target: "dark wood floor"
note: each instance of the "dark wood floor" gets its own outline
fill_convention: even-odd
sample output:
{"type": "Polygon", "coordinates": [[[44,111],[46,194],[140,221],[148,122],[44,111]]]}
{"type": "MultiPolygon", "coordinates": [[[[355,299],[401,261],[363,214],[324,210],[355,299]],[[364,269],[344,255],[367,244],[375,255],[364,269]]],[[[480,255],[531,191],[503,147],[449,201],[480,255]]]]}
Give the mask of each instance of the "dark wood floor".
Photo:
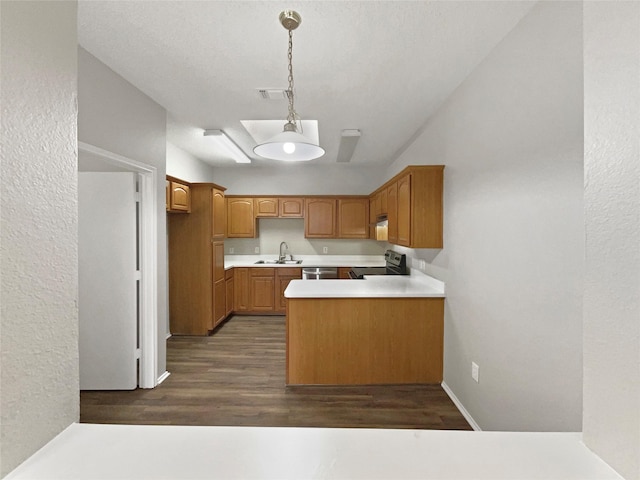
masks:
{"type": "Polygon", "coordinates": [[[252,426],[295,426],[445,429],[471,430],[469,425],[440,386],[408,385],[398,386],[330,387],[285,387],[285,321],[283,316],[234,316],[209,337],[171,337],[167,346],[167,370],[172,373],[159,387],[150,390],[120,391],[81,391],[81,422],[93,423],[252,426]]]}

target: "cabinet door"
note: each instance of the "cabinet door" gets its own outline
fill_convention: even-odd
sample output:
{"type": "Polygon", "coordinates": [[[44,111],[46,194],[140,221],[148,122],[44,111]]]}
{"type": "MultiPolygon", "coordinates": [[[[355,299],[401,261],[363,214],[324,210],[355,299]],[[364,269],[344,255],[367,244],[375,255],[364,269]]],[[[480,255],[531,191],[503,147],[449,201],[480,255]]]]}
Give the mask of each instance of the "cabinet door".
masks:
{"type": "Polygon", "coordinates": [[[227,198],[227,237],[232,238],[253,238],[255,234],[254,204],[252,198],[227,198]]]}
{"type": "Polygon", "coordinates": [[[213,321],[214,327],[218,325],[226,316],[227,309],[226,306],[226,282],[223,275],[222,279],[214,283],[214,307],[213,311],[214,313],[214,317],[213,321]]]}
{"type": "Polygon", "coordinates": [[[170,184],[172,183],[168,180],[166,180],[166,210],[169,211],[170,209],[170,195],[171,189],[170,184]]]}
{"type": "Polygon", "coordinates": [[[327,198],[307,198],[305,201],[305,238],[336,238],[336,200],[327,198]]]}
{"type": "Polygon", "coordinates": [[[225,279],[224,262],[224,242],[214,242],[212,247],[213,249],[213,277],[214,283],[225,279]]]}
{"type": "Polygon", "coordinates": [[[386,189],[385,189],[379,192],[379,200],[380,198],[379,207],[379,214],[382,215],[386,215],[388,212],[388,193],[386,189]]]}
{"type": "Polygon", "coordinates": [[[411,244],[411,174],[408,174],[397,181],[397,244],[409,247],[411,244]]]}
{"type": "Polygon", "coordinates": [[[376,209],[377,199],[379,199],[379,195],[377,195],[370,198],[369,205],[369,237],[376,240],[376,234],[375,236],[376,228],[376,220],[377,214],[376,209]]]}
{"type": "Polygon", "coordinates": [[[369,200],[366,198],[338,199],[338,238],[356,238],[360,239],[369,238],[369,200]]]}
{"type": "Polygon", "coordinates": [[[182,184],[171,180],[170,205],[170,210],[177,211],[182,211],[189,212],[191,207],[190,202],[190,186],[182,184]]]}
{"type": "Polygon", "coordinates": [[[234,310],[238,312],[243,312],[249,310],[249,268],[234,268],[234,310]]]}
{"type": "Polygon", "coordinates": [[[304,198],[279,198],[279,216],[286,218],[300,218],[304,217],[304,198]]]}
{"type": "Polygon", "coordinates": [[[302,269],[298,268],[278,268],[276,275],[277,280],[276,283],[276,296],[275,300],[276,304],[276,311],[280,313],[286,313],[286,300],[284,293],[290,281],[296,279],[302,279],[302,269]]]}
{"type": "Polygon", "coordinates": [[[226,294],[226,316],[230,315],[234,310],[234,277],[225,280],[226,294]]]}
{"type": "Polygon", "coordinates": [[[225,237],[226,225],[226,210],[224,192],[214,188],[212,195],[212,203],[213,221],[212,236],[216,239],[222,239],[225,237]]]}
{"type": "Polygon", "coordinates": [[[255,216],[258,217],[278,217],[279,213],[279,203],[277,198],[254,198],[255,216]]]}
{"type": "Polygon", "coordinates": [[[398,240],[398,221],[397,198],[397,183],[394,183],[387,187],[386,192],[387,192],[388,218],[388,242],[390,243],[397,244],[398,240]]]}
{"type": "Polygon", "coordinates": [[[275,309],[275,268],[252,268],[250,271],[250,284],[249,288],[250,298],[250,311],[263,312],[273,312],[275,309]]]}

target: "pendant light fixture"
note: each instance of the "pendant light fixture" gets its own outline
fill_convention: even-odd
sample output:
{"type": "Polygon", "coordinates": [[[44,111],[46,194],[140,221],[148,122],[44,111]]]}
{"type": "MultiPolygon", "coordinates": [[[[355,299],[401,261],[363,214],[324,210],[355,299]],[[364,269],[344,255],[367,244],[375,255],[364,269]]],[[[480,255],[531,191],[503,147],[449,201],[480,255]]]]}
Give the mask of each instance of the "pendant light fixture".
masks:
{"type": "Polygon", "coordinates": [[[299,118],[294,107],[294,84],[292,63],[293,31],[301,24],[301,17],[296,11],[286,10],[280,13],[279,19],[284,28],[288,30],[288,88],[287,92],[288,102],[288,115],[283,131],[264,143],[256,146],[253,150],[256,155],[269,159],[285,161],[308,161],[321,157],[325,153],[324,149],[308,140],[305,136],[298,132],[296,123],[299,118]]]}

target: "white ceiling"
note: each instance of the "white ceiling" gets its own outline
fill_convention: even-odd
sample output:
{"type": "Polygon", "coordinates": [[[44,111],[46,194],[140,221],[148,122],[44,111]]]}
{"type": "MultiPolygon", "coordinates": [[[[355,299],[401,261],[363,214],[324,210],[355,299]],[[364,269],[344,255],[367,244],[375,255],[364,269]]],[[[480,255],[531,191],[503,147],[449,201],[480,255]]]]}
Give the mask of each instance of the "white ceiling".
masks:
{"type": "Polygon", "coordinates": [[[448,96],[534,5],[534,1],[284,1],[79,1],[79,44],[169,111],[167,140],[212,165],[233,165],[232,161],[215,152],[203,140],[203,129],[223,129],[252,159],[256,166],[270,163],[253,154],[254,141],[241,124],[241,120],[285,120],[288,108],[285,101],[262,100],[257,88],[287,88],[287,33],[277,19],[283,9],[295,9],[302,17],[302,25],[294,31],[293,58],[297,112],[303,119],[318,120],[320,143],[326,151],[325,157],[307,163],[335,163],[342,129],[359,129],[362,134],[350,164],[365,166],[389,164],[448,96]]]}

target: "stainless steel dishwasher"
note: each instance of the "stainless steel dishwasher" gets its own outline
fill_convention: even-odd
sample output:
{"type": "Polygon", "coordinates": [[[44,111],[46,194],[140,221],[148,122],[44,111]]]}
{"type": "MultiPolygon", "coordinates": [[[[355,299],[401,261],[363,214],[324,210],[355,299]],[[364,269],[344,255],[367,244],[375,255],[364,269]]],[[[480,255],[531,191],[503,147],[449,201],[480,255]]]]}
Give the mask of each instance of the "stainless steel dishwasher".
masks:
{"type": "Polygon", "coordinates": [[[338,268],[322,267],[317,267],[313,268],[303,268],[302,273],[302,279],[305,280],[336,279],[338,278],[338,268]]]}

